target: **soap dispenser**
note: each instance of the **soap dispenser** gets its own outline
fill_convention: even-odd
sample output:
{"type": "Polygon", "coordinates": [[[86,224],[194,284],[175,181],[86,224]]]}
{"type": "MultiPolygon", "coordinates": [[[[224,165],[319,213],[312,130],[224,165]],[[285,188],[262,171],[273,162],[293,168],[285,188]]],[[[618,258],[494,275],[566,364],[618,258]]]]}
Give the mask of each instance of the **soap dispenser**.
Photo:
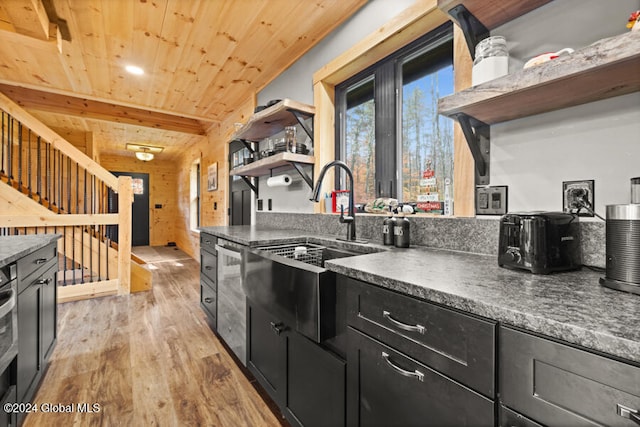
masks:
{"type": "Polygon", "coordinates": [[[409,248],[410,244],[410,223],[408,219],[402,214],[400,214],[396,221],[394,228],[394,241],[395,247],[402,248],[409,248]]]}
{"type": "Polygon", "coordinates": [[[395,241],[394,236],[396,220],[393,216],[392,206],[389,206],[389,215],[383,222],[383,227],[382,231],[383,235],[383,245],[394,245],[395,241]]]}

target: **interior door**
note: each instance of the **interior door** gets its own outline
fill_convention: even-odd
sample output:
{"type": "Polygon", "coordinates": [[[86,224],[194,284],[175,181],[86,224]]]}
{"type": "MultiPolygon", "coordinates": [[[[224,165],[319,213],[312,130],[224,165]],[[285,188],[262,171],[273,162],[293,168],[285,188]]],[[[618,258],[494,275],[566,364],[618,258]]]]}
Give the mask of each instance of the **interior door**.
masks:
{"type": "MultiPolygon", "coordinates": [[[[128,176],[132,177],[132,181],[134,200],[132,207],[132,246],[149,246],[149,174],[145,173],[119,172],[110,172],[117,176],[128,176]]],[[[109,212],[112,213],[118,212],[118,198],[116,193],[110,190],[109,193],[109,212]]],[[[108,234],[111,240],[117,243],[118,239],[118,225],[109,227],[108,234]]]]}
{"type": "MultiPolygon", "coordinates": [[[[229,180],[229,225],[251,225],[251,202],[253,193],[251,189],[243,179],[238,176],[231,176],[229,180]]],[[[244,150],[245,146],[239,141],[231,141],[229,148],[229,171],[234,167],[232,161],[234,153],[244,150]]]]}

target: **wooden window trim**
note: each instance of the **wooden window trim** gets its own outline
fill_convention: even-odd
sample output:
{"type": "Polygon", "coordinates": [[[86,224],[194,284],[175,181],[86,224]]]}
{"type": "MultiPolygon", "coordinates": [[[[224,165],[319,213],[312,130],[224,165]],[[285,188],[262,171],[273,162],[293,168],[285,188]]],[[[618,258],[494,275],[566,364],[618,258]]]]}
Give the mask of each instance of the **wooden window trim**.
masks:
{"type": "MultiPolygon", "coordinates": [[[[317,145],[315,153],[315,175],[323,165],[335,159],[335,85],[353,76],[446,22],[450,19],[437,6],[437,0],[419,0],[414,4],[315,73],[313,77],[314,91],[314,104],[316,109],[314,133],[314,140],[322,142],[317,145]]],[[[463,135],[457,123],[454,127],[454,214],[458,217],[471,217],[475,215],[474,196],[474,162],[463,135]]],[[[463,90],[471,85],[471,69],[472,63],[462,31],[454,24],[454,83],[455,91],[463,90]]],[[[315,204],[315,212],[321,212],[321,204],[315,204]]],[[[329,181],[327,188],[334,185],[329,181]]]]}

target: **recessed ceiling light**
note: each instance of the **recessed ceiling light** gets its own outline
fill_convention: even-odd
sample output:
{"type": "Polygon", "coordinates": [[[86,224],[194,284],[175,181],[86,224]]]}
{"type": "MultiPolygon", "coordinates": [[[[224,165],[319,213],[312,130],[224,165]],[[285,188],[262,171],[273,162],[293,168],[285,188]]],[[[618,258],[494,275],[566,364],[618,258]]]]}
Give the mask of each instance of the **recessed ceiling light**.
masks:
{"type": "Polygon", "coordinates": [[[144,74],[144,70],[141,68],[137,66],[131,65],[127,65],[125,68],[127,72],[128,72],[135,75],[142,75],[144,74]]]}

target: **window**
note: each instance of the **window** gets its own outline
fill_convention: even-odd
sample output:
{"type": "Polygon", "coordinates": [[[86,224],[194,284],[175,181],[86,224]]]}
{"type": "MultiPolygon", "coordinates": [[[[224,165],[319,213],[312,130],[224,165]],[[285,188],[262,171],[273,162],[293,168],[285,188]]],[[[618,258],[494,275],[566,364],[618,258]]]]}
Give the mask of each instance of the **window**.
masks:
{"type": "Polygon", "coordinates": [[[192,164],[190,172],[190,227],[193,231],[197,231],[201,224],[201,176],[200,159],[196,159],[192,164]]]}
{"type": "Polygon", "coordinates": [[[336,157],[344,160],[354,173],[354,190],[356,202],[364,204],[378,197],[392,197],[406,203],[414,203],[421,211],[442,213],[446,192],[453,201],[453,121],[437,114],[437,99],[453,92],[453,41],[452,26],[449,22],[336,87],[336,153],[336,157]]]}

